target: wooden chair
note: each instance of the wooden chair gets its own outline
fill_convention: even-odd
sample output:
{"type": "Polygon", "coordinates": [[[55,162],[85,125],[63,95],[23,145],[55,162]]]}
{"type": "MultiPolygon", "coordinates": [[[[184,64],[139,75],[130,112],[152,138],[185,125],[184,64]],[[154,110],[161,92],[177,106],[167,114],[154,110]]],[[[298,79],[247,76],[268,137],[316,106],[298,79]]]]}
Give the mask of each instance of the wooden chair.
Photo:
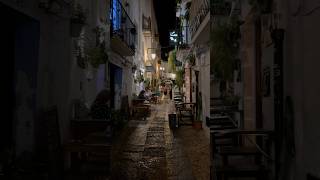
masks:
{"type": "Polygon", "coordinates": [[[179,105],[177,108],[178,114],[178,120],[180,125],[192,125],[195,118],[195,103],[182,103],[180,107],[179,105]],[[189,122],[184,121],[183,119],[186,119],[184,118],[189,119],[189,122]]]}

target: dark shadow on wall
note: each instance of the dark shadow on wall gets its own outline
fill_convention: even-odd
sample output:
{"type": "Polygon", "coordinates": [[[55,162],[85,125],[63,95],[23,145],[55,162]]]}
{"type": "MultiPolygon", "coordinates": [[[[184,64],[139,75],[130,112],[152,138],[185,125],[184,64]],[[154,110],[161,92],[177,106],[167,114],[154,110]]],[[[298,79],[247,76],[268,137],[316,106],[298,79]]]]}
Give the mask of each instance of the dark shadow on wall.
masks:
{"type": "Polygon", "coordinates": [[[8,162],[18,158],[22,152],[33,152],[34,150],[36,140],[34,135],[36,130],[36,99],[38,55],[40,31],[39,22],[0,3],[0,20],[3,24],[0,29],[0,35],[1,73],[1,106],[2,108],[0,122],[0,163],[5,167],[8,162]]]}

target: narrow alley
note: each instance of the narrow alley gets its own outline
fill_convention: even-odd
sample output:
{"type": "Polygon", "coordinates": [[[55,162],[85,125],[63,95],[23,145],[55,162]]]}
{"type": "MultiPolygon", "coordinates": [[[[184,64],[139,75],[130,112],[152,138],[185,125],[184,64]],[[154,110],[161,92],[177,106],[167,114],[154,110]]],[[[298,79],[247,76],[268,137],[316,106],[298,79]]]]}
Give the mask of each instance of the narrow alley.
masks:
{"type": "Polygon", "coordinates": [[[319,70],[320,64],[320,0],[0,0],[0,37],[1,81],[0,156],[0,180],[320,180],[320,122],[319,118],[320,96],[319,70]]]}
{"type": "Polygon", "coordinates": [[[168,117],[168,113],[173,106],[171,101],[157,105],[153,105],[151,116],[144,120],[131,120],[126,127],[114,146],[113,152],[112,169],[112,179],[132,179],[173,180],[180,180],[209,179],[210,174],[209,169],[209,143],[203,132],[192,129],[192,127],[184,127],[181,129],[171,130],[169,126],[168,117]],[[195,149],[191,148],[198,147],[195,149]]]}

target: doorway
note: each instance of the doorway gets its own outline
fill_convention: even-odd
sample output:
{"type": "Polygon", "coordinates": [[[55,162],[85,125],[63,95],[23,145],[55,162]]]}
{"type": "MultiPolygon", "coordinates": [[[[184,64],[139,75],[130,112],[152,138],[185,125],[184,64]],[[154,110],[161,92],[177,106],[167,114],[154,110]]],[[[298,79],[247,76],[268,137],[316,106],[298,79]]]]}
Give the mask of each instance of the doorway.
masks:
{"type": "Polygon", "coordinates": [[[34,151],[35,136],[36,102],[37,76],[38,54],[39,47],[40,27],[39,22],[30,17],[15,10],[5,5],[0,3],[0,21],[6,25],[1,28],[0,27],[1,45],[0,49],[2,57],[2,71],[1,82],[3,83],[1,97],[4,108],[2,114],[6,118],[1,118],[0,125],[0,151],[8,148],[17,156],[26,151],[30,153],[34,151]]]}
{"type": "Polygon", "coordinates": [[[118,66],[111,63],[109,63],[110,80],[110,84],[111,102],[111,108],[116,109],[120,109],[121,105],[122,86],[122,68],[121,68],[118,66]]]}

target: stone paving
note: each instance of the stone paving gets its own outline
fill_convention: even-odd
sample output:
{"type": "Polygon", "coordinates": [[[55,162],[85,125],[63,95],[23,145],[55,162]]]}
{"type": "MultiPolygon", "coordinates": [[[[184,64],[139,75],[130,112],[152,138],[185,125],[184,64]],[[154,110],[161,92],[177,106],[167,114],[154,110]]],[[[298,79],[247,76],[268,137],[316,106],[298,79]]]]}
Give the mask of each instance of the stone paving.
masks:
{"type": "MultiPolygon", "coordinates": [[[[167,114],[172,108],[172,104],[167,103],[156,105],[152,105],[152,111],[151,116],[146,119],[148,120],[131,120],[125,128],[120,136],[117,138],[113,147],[112,158],[112,170],[111,179],[120,180],[133,180],[137,179],[142,180],[183,180],[206,179],[202,177],[209,177],[207,174],[209,167],[203,171],[207,175],[200,175],[195,168],[194,158],[191,158],[190,153],[183,139],[178,136],[184,136],[182,131],[178,133],[170,131],[167,114]],[[192,172],[196,172],[196,175],[192,172]]],[[[209,160],[209,155],[199,152],[206,155],[208,162],[209,160]]],[[[209,153],[209,146],[207,150],[209,153]]],[[[207,164],[206,159],[204,163],[207,164]]]]}

